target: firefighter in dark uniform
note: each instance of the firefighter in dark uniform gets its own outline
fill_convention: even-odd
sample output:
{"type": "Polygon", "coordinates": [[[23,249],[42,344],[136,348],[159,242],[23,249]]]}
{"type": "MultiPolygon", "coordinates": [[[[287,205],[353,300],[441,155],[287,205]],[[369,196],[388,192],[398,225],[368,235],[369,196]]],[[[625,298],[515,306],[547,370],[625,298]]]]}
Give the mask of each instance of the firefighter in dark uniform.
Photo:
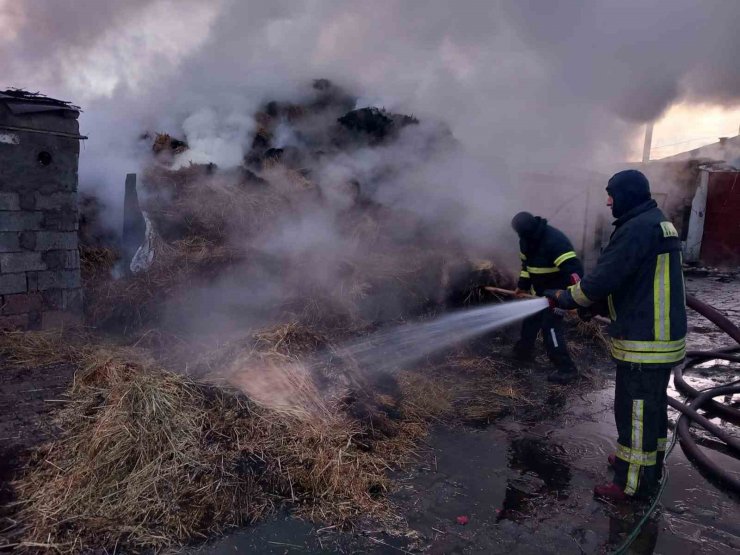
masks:
{"type": "MultiPolygon", "coordinates": [[[[520,212],[512,219],[512,226],[519,236],[520,242],[521,271],[517,286],[517,295],[532,294],[543,296],[546,290],[564,288],[578,280],[583,273],[583,267],[572,246],[565,234],[548,224],[546,219],[534,216],[527,212],[520,212]]],[[[526,360],[533,358],[535,344],[538,333],[541,329],[547,353],[556,370],[548,376],[548,381],[564,384],[576,379],[578,373],[568,351],[563,331],[563,318],[562,313],[547,309],[524,320],[522,326],[521,337],[514,347],[514,352],[518,359],[526,360]]]]}
{"type": "Polygon", "coordinates": [[[614,410],[618,433],[616,456],[608,457],[615,471],[613,483],[593,488],[596,495],[616,500],[652,496],[659,486],[667,439],[667,387],[672,369],[684,359],[687,328],[680,239],[675,228],[652,199],[647,178],[637,170],[626,170],[616,174],[607,182],[608,204],[616,220],[614,231],[595,268],[578,283],[565,290],[546,292],[560,308],[609,314],[610,320],[611,352],[617,366],[614,410]]]}

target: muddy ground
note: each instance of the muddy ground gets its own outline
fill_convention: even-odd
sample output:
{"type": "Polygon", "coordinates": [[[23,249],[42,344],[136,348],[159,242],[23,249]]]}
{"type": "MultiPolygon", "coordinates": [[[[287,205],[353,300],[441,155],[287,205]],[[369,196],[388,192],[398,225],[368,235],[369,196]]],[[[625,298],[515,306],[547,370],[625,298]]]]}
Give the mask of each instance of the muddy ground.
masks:
{"type": "MultiPolygon", "coordinates": [[[[300,521],[284,513],[245,530],[240,530],[187,552],[208,555],[235,553],[458,553],[605,553],[617,546],[634,524],[634,512],[595,501],[590,493],[594,483],[610,479],[605,457],[613,450],[615,435],[612,413],[613,391],[613,365],[595,349],[580,352],[579,364],[589,377],[569,387],[547,386],[545,378],[549,370],[543,352],[534,364],[524,366],[508,358],[513,331],[490,339],[490,349],[504,364],[517,366],[532,385],[531,396],[546,400],[547,411],[520,410],[490,424],[481,422],[435,428],[419,452],[419,460],[393,476],[396,488],[392,495],[398,517],[390,523],[362,522],[351,532],[300,521]],[[469,519],[466,525],[456,523],[458,515],[469,519]]],[[[678,445],[669,459],[670,478],[658,512],[632,547],[635,553],[727,553],[740,551],[740,503],[709,483],[685,457],[678,445]]],[[[23,459],[23,452],[56,433],[49,423],[56,399],[71,384],[72,368],[49,367],[26,371],[4,371],[0,377],[0,482],[4,481],[23,459]]],[[[740,322],[740,275],[697,271],[687,277],[688,290],[726,313],[734,322],[740,322]]],[[[689,348],[705,349],[728,345],[729,339],[696,314],[690,313],[689,348]]],[[[707,363],[690,374],[690,379],[698,388],[738,378],[738,369],[707,363]]],[[[712,449],[709,455],[721,461],[740,474],[740,462],[712,449]]]]}
{"type": "MultiPolygon", "coordinates": [[[[614,369],[609,360],[585,352],[580,363],[593,377],[565,389],[535,387],[534,395],[550,395],[547,412],[513,414],[488,426],[470,425],[437,428],[431,433],[417,463],[393,477],[398,490],[392,495],[400,519],[393,526],[365,523],[353,531],[340,531],[296,520],[285,514],[191,551],[203,555],[223,555],[237,552],[275,554],[298,553],[455,553],[562,554],[607,553],[613,551],[633,528],[639,513],[632,508],[617,507],[592,499],[592,485],[611,479],[605,458],[613,449],[616,434],[612,414],[614,369]],[[458,515],[469,519],[466,525],[456,523],[458,515]]],[[[740,502],[707,481],[689,462],[677,444],[668,461],[670,477],[658,510],[630,549],[634,553],[676,553],[687,554],[740,552],[740,502]]],[[[687,275],[687,289],[740,323],[740,275],[699,271],[687,275]]],[[[728,345],[729,339],[695,313],[689,313],[689,347],[702,349],[728,345]]],[[[698,388],[739,378],[739,369],[708,363],[689,373],[690,381],[698,388]]],[[[740,475],[740,461],[710,448],[707,453],[740,475]]],[[[544,382],[548,369],[543,355],[535,365],[521,368],[544,382]]],[[[505,356],[508,339],[503,337],[492,347],[505,356]]],[[[671,410],[672,423],[678,415],[671,410]]],[[[707,437],[703,444],[713,447],[707,437]]]]}

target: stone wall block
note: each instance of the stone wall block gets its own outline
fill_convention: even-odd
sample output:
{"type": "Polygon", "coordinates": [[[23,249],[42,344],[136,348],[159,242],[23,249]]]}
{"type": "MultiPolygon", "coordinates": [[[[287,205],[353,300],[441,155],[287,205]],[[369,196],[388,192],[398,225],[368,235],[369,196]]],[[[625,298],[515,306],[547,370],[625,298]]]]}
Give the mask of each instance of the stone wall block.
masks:
{"type": "Polygon", "coordinates": [[[9,315],[18,315],[41,310],[42,304],[42,297],[40,293],[18,293],[20,294],[5,295],[0,309],[0,314],[4,316],[9,315]]]}
{"type": "Polygon", "coordinates": [[[3,274],[16,273],[31,271],[45,270],[47,267],[42,258],[42,254],[38,252],[16,252],[12,253],[4,253],[0,254],[0,270],[3,274]]]}
{"type": "Polygon", "coordinates": [[[8,192],[0,192],[0,210],[15,211],[20,210],[20,201],[18,193],[8,192]]]}
{"type": "Polygon", "coordinates": [[[76,231],[79,227],[79,219],[76,212],[48,211],[44,213],[44,215],[41,226],[44,230],[57,231],[76,231]]]}
{"type": "Polygon", "coordinates": [[[37,233],[35,249],[38,251],[59,250],[73,250],[78,248],[78,234],[75,232],[42,231],[37,233]]]}
{"type": "Polygon", "coordinates": [[[26,231],[19,234],[19,244],[22,249],[29,250],[35,250],[36,244],[36,231],[26,231]]]}
{"type": "Polygon", "coordinates": [[[44,214],[40,212],[6,211],[0,211],[0,232],[5,231],[23,231],[40,229],[44,214]]]}
{"type": "Polygon", "coordinates": [[[15,252],[21,249],[20,245],[19,236],[18,232],[0,232],[0,253],[5,252],[15,252]]]}
{"type": "Polygon", "coordinates": [[[43,195],[37,192],[35,195],[36,210],[49,211],[67,211],[75,214],[77,210],[77,194],[73,192],[59,192],[48,195],[43,195]]]}
{"type": "Polygon", "coordinates": [[[55,271],[44,271],[38,273],[38,289],[42,291],[53,289],[72,289],[79,288],[81,283],[80,270],[57,270],[55,271]]]}
{"type": "Polygon", "coordinates": [[[19,273],[17,274],[4,274],[0,275],[0,295],[7,295],[26,292],[27,288],[26,273],[19,273]]]}
{"type": "Polygon", "coordinates": [[[19,191],[20,209],[26,211],[34,211],[36,208],[36,196],[34,192],[30,190],[25,190],[20,192],[19,191]]]}

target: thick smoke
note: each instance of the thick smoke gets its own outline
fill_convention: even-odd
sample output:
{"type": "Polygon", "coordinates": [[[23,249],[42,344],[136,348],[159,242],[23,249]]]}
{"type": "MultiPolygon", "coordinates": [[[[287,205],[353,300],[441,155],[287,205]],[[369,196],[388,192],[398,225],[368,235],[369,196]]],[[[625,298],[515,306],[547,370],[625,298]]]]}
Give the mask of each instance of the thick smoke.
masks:
{"type": "MultiPolygon", "coordinates": [[[[29,0],[0,2],[0,72],[6,85],[39,90],[83,104],[82,132],[90,136],[81,156],[81,188],[96,191],[112,206],[111,221],[119,219],[124,173],[141,171],[150,144],[138,140],[142,132],[165,131],[187,139],[191,147],[175,163],[214,162],[224,169],[239,163],[249,146],[253,114],[267,99],[300,101],[307,82],[324,76],[359,96],[358,105],[374,105],[417,116],[422,123],[387,148],[369,148],[325,160],[315,169],[334,206],[343,209],[343,191],[330,185],[368,176],[387,164],[408,169],[378,181],[373,192],[376,201],[412,212],[470,246],[471,255],[514,250],[516,240],[508,229],[510,215],[521,208],[540,213],[569,232],[580,249],[587,241],[581,223],[586,190],[596,198],[602,195],[605,177],[627,159],[644,122],[655,120],[671,105],[680,101],[734,104],[740,102],[740,79],[735,58],[740,42],[734,22],[740,20],[738,1],[654,0],[535,2],[475,0],[458,5],[439,0],[318,1],[142,0],[120,2],[29,0]],[[447,126],[460,146],[425,157],[426,139],[439,134],[434,126],[447,126]]],[[[262,238],[262,249],[343,253],[342,240],[321,215],[307,212],[302,220],[287,222],[280,234],[262,238]]],[[[283,147],[296,139],[287,128],[276,134],[283,147]]]]}

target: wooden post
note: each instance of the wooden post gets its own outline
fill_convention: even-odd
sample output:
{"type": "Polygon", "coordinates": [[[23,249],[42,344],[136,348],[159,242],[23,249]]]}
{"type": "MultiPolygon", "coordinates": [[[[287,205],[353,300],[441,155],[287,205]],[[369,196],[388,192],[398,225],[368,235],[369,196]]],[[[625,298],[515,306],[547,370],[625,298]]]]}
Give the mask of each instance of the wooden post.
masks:
{"type": "Polygon", "coordinates": [[[138,200],[137,189],[137,176],[134,172],[126,175],[125,186],[124,208],[122,238],[122,248],[125,259],[125,263],[127,267],[136,251],[144,240],[145,234],[145,224],[138,200]]]}

